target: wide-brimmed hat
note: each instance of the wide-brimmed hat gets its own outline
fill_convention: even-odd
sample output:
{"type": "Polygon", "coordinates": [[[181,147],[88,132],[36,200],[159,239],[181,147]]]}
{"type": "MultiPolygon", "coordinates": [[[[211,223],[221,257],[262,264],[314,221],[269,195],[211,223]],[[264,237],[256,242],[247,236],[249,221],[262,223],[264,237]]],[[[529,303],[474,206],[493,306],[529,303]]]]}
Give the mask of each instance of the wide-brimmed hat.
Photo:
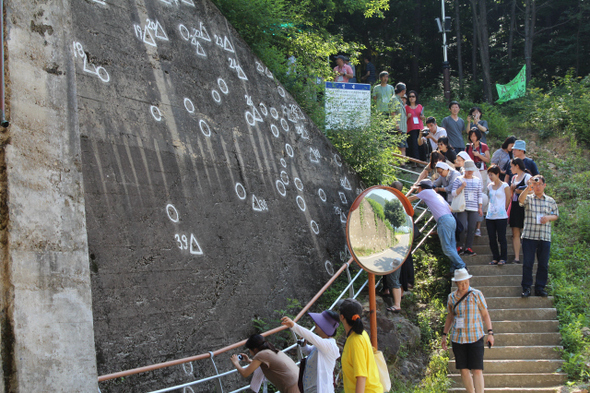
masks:
{"type": "Polygon", "coordinates": [[[449,165],[447,163],[440,161],[442,162],[436,162],[438,163],[434,166],[437,168],[440,168],[444,170],[446,170],[450,169],[449,165]]]}
{"type": "Polygon", "coordinates": [[[523,140],[516,140],[513,147],[513,151],[515,149],[525,151],[526,153],[526,142],[523,140]]]}
{"type": "Polygon", "coordinates": [[[338,55],[334,58],[337,59],[341,59],[346,60],[349,59],[345,56],[341,55],[338,55]]]}
{"type": "Polygon", "coordinates": [[[467,171],[476,171],[478,170],[473,160],[466,160],[464,166],[464,170],[467,171]]]}
{"type": "Polygon", "coordinates": [[[471,278],[472,277],[465,268],[460,268],[462,269],[456,269],[454,272],[454,276],[451,280],[455,282],[459,281],[463,281],[471,278]]]}
{"type": "Polygon", "coordinates": [[[339,325],[339,322],[337,318],[338,314],[332,311],[336,316],[332,315],[330,311],[326,310],[321,313],[308,313],[317,326],[325,333],[329,336],[333,336],[335,333],[339,325]]]}
{"type": "Polygon", "coordinates": [[[462,158],[462,159],[466,161],[471,159],[471,158],[467,152],[463,151],[460,152],[456,155],[462,158]]]}

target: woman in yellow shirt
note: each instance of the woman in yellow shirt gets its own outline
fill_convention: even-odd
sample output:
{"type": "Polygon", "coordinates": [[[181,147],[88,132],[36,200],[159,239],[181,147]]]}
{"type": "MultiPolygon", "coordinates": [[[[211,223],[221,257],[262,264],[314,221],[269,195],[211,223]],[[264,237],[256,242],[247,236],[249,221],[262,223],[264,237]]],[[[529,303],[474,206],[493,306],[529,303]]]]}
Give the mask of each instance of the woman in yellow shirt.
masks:
{"type": "Polygon", "coordinates": [[[368,335],[364,328],[361,317],[362,311],[362,306],[357,300],[348,298],[342,301],[339,306],[340,318],[347,334],[347,339],[343,351],[341,359],[343,373],[344,393],[383,393],[384,389],[380,382],[379,372],[375,361],[373,349],[368,335]]]}

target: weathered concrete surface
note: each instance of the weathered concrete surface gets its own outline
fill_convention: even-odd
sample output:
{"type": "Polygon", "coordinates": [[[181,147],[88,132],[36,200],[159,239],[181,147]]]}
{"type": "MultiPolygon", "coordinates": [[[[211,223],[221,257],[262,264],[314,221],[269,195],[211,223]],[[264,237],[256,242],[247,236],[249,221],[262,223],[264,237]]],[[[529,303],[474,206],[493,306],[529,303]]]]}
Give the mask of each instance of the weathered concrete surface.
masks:
{"type": "Polygon", "coordinates": [[[3,202],[7,209],[3,238],[2,292],[3,302],[2,325],[2,364],[5,375],[2,385],[6,392],[88,392],[97,390],[88,254],[82,182],[82,166],[78,123],[74,63],[71,56],[72,26],[69,0],[49,2],[6,1],[6,45],[8,62],[7,75],[8,83],[7,100],[9,105],[11,125],[3,144],[6,182],[3,202]]]}
{"type": "MultiPolygon", "coordinates": [[[[96,392],[97,367],[99,375],[189,356],[226,346],[253,333],[253,317],[269,320],[275,310],[285,309],[289,298],[306,303],[346,258],[344,229],[348,207],[359,191],[359,179],[341,160],[337,152],[232,29],[215,7],[205,0],[73,0],[24,2],[11,0],[7,4],[11,142],[6,146],[8,227],[2,281],[5,304],[2,361],[15,378],[7,378],[7,391],[49,391],[96,392]]],[[[211,375],[210,361],[99,384],[102,391],[146,391],[211,375]]],[[[215,360],[223,372],[231,367],[226,354],[215,360]]],[[[213,391],[213,384],[193,387],[193,391],[213,391]]],[[[224,379],[224,387],[235,383],[224,379]]]]}

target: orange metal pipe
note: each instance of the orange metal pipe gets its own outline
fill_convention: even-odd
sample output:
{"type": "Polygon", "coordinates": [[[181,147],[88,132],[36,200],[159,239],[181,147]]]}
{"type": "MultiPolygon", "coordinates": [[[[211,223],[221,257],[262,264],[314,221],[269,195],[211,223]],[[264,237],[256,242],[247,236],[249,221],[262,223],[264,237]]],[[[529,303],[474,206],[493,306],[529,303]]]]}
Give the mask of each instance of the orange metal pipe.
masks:
{"type": "Polygon", "coordinates": [[[375,276],[373,273],[368,273],[369,298],[370,308],[370,333],[371,343],[374,348],[378,349],[377,330],[377,324],[376,301],[375,276]]]}
{"type": "Polygon", "coordinates": [[[412,162],[424,165],[428,165],[428,162],[427,162],[417,159],[414,158],[401,155],[402,154],[393,153],[393,156],[400,158],[402,158],[412,162]]]}
{"type": "MultiPolygon", "coordinates": [[[[205,353],[199,355],[151,365],[123,371],[104,375],[98,377],[98,382],[119,378],[163,368],[174,366],[189,362],[207,359],[211,357],[210,353],[205,353]]],[[[349,267],[353,260],[352,257],[348,262],[344,264],[308,303],[300,312],[296,317],[294,321],[298,321],[313,304],[330,286],[340,275],[348,265],[349,267]]],[[[221,354],[245,345],[247,340],[243,340],[212,352],[214,356],[221,354]]],[[[262,333],[265,337],[279,332],[286,329],[286,326],[281,326],[262,333]]],[[[374,295],[374,278],[373,276],[373,297],[374,295]]]]}

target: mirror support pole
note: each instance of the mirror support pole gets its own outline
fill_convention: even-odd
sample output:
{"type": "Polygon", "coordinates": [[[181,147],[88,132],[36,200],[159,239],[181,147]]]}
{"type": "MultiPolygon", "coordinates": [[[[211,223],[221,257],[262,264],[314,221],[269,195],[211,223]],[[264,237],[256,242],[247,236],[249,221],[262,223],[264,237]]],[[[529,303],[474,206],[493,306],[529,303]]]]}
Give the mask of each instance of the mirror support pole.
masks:
{"type": "Polygon", "coordinates": [[[376,349],[378,349],[377,342],[377,325],[376,302],[375,275],[372,273],[368,273],[369,298],[370,310],[370,337],[372,346],[376,349]]]}

